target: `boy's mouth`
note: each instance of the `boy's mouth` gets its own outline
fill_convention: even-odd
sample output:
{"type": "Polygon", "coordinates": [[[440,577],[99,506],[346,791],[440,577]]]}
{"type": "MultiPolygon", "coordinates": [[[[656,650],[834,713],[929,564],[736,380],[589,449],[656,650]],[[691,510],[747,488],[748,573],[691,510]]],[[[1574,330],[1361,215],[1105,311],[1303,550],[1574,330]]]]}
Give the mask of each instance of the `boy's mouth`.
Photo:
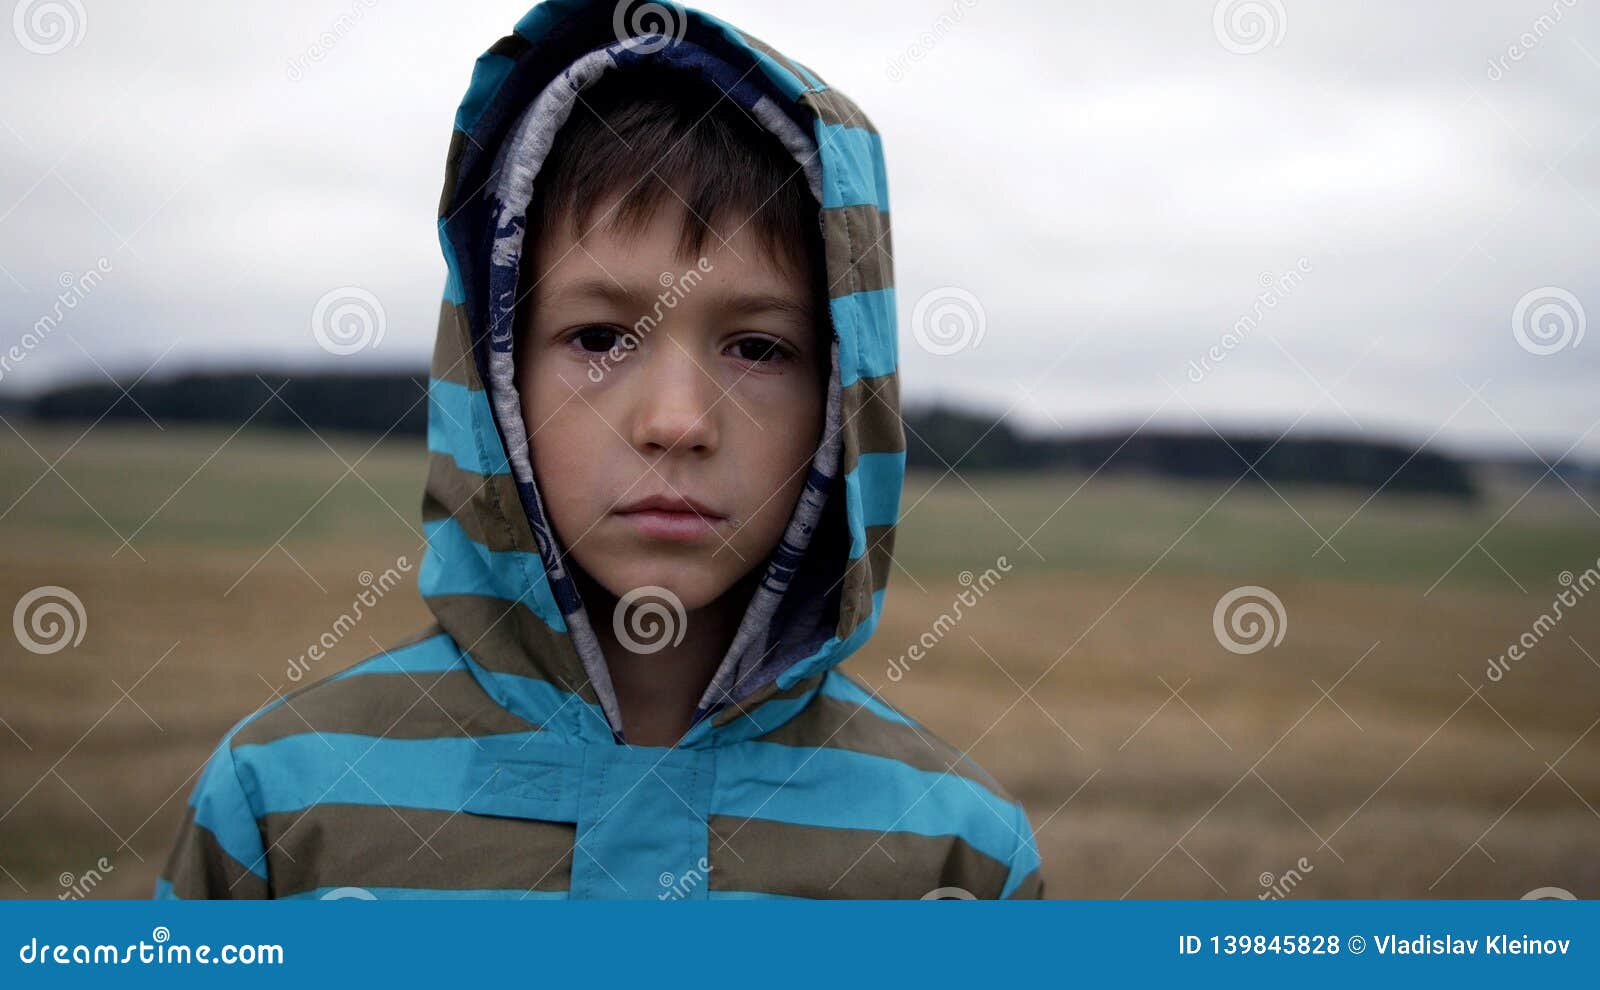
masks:
{"type": "Polygon", "coordinates": [[[697,501],[669,493],[648,496],[617,508],[613,512],[643,536],[672,541],[689,542],[705,538],[713,534],[718,526],[726,522],[728,517],[697,501]]]}

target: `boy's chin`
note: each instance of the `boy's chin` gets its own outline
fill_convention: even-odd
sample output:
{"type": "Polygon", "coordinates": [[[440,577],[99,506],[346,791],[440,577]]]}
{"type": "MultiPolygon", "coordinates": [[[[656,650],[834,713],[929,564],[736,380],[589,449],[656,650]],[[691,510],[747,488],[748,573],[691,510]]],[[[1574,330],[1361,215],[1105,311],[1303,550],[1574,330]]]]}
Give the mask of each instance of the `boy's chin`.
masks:
{"type": "Polygon", "coordinates": [[[663,588],[686,613],[710,606],[730,594],[748,593],[756,579],[756,570],[736,560],[728,562],[707,559],[703,561],[683,562],[642,561],[633,566],[612,559],[598,568],[586,569],[590,579],[617,600],[647,594],[660,599],[663,588]]]}

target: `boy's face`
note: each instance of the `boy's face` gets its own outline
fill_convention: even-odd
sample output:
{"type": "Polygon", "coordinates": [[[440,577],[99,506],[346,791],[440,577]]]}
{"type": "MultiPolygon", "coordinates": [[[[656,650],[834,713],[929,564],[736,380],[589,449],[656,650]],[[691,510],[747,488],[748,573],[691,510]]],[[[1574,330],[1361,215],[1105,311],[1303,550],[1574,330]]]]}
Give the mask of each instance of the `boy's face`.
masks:
{"type": "Polygon", "coordinates": [[[517,382],[536,478],[556,537],[583,570],[616,597],[648,584],[668,588],[690,610],[710,604],[764,560],[782,537],[820,439],[827,360],[807,273],[773,261],[750,226],[715,219],[705,257],[678,253],[683,207],[674,200],[660,208],[642,234],[617,233],[597,210],[581,239],[562,221],[546,235],[530,229],[529,272],[516,347],[517,382]],[[697,505],[700,512],[627,511],[650,496],[697,505]]]}

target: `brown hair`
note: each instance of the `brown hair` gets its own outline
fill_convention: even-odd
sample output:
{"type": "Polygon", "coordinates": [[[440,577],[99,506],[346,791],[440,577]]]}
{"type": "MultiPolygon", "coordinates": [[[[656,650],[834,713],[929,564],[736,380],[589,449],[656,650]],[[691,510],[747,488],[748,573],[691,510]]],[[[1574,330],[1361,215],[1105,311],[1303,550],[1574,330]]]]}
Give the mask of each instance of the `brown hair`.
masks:
{"type": "Polygon", "coordinates": [[[567,222],[574,236],[587,229],[592,216],[608,196],[626,193],[617,209],[604,222],[622,233],[643,230],[663,204],[687,204],[678,250],[690,255],[702,255],[707,245],[747,224],[775,263],[809,274],[814,285],[824,279],[818,204],[795,157],[739,105],[685,72],[659,69],[612,70],[582,92],[537,176],[528,233],[552,231],[557,223],[567,222]]]}

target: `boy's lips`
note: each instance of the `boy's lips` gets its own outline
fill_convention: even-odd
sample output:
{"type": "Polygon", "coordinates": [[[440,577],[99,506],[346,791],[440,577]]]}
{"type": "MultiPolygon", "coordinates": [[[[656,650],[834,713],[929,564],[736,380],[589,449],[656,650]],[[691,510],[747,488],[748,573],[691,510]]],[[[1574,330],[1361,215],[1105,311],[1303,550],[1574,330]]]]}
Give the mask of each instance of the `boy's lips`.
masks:
{"type": "Polygon", "coordinates": [[[697,501],[673,494],[661,494],[646,497],[615,509],[614,513],[642,535],[658,539],[686,542],[702,539],[714,533],[718,525],[726,522],[726,517],[697,501]]]}

